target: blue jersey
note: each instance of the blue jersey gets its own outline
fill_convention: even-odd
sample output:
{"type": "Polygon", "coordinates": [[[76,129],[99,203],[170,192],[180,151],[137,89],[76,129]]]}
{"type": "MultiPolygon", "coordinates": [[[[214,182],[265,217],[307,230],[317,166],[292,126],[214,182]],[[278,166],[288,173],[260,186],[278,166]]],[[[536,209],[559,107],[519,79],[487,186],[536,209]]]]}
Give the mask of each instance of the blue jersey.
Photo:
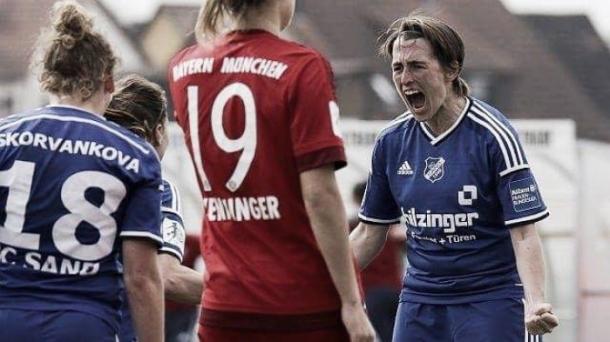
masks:
{"type": "MultiPolygon", "coordinates": [[[[161,208],[162,220],[161,229],[163,240],[163,244],[159,250],[159,253],[166,253],[176,257],[181,263],[183,258],[185,245],[186,233],[183,222],[180,198],[177,188],[171,183],[164,179],[163,182],[163,190],[161,200],[161,208]]],[[[119,341],[122,342],[136,341],[135,329],[127,301],[125,301],[121,311],[122,311],[121,329],[119,335],[119,341]]]]}
{"type": "Polygon", "coordinates": [[[441,135],[435,137],[424,123],[418,123],[408,112],[399,117],[380,133],[373,151],[372,167],[359,216],[362,221],[373,224],[391,224],[405,221],[407,226],[407,256],[409,264],[404,280],[401,301],[435,304],[453,304],[507,298],[521,298],[523,293],[516,267],[509,231],[511,227],[537,221],[545,217],[548,213],[515,131],[504,116],[498,111],[480,100],[469,98],[463,112],[453,126],[441,135]]]}
{"type": "Polygon", "coordinates": [[[117,330],[122,290],[121,238],[146,238],[161,244],[159,204],[160,200],[161,172],[158,157],[151,146],[131,132],[92,113],[73,107],[49,106],[24,115],[15,115],[0,121],[0,308],[77,311],[92,314],[106,321],[117,330]]]}

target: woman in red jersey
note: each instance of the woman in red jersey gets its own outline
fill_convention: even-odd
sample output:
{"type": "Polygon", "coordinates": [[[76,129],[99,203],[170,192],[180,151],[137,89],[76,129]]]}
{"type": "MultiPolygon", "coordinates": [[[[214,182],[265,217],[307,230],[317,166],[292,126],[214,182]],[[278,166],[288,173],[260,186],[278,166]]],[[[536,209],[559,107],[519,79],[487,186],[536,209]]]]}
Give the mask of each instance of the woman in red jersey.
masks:
{"type": "Polygon", "coordinates": [[[364,311],[347,237],[347,220],[333,172],[346,164],[342,140],[337,127],[339,115],[329,64],[316,50],[282,39],[278,35],[290,23],[295,7],[295,0],[208,0],[201,9],[196,28],[199,43],[180,51],[170,62],[168,77],[177,120],[184,132],[203,196],[204,225],[201,250],[210,276],[203,294],[199,338],[206,341],[373,341],[374,332],[364,311]]]}

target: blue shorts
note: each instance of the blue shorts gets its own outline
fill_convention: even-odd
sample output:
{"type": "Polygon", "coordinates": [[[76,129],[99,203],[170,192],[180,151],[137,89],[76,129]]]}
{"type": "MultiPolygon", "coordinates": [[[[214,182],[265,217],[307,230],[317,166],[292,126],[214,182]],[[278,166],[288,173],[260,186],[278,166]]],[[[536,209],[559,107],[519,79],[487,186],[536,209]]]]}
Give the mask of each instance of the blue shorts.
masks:
{"type": "Polygon", "coordinates": [[[128,306],[126,305],[122,311],[122,315],[120,329],[118,336],[118,342],[136,342],[137,340],[134,323],[128,306]]]}
{"type": "Polygon", "coordinates": [[[435,341],[444,342],[483,342],[500,341],[505,342],[542,341],[542,336],[526,336],[524,321],[524,307],[521,300],[511,299],[501,299],[489,301],[461,304],[439,305],[404,302],[399,303],[394,329],[393,342],[414,342],[418,341],[425,342],[435,341]]]}
{"type": "Polygon", "coordinates": [[[0,309],[0,332],[2,341],[30,341],[34,342],[41,341],[47,342],[82,341],[116,342],[116,331],[104,320],[93,315],[74,311],[40,311],[13,309],[0,309]]]}

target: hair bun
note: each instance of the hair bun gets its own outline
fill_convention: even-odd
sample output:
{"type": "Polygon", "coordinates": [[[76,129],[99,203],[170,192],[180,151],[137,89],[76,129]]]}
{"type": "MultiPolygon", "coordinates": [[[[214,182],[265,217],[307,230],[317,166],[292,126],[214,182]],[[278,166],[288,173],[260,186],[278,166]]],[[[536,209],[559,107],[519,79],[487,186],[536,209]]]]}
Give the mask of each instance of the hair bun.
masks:
{"type": "Polygon", "coordinates": [[[72,48],[75,45],[76,41],[83,39],[86,33],[92,31],[92,21],[81,6],[72,2],[60,2],[55,4],[53,9],[54,13],[54,19],[53,26],[59,37],[58,37],[64,47],[68,49],[72,48]]]}

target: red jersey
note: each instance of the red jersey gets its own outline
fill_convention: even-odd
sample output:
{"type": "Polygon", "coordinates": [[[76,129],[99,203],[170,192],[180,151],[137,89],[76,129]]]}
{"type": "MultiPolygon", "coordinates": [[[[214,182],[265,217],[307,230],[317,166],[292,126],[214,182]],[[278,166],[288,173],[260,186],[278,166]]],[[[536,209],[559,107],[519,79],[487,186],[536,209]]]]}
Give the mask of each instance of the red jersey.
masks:
{"type": "MultiPolygon", "coordinates": [[[[365,269],[360,272],[361,283],[365,293],[375,288],[380,288],[393,289],[400,292],[402,285],[401,277],[402,277],[401,251],[405,244],[404,240],[395,237],[391,234],[388,234],[387,239],[382,249],[379,253],[368,265],[365,269]]],[[[355,229],[360,221],[357,216],[349,220],[350,231],[355,229]]]]}
{"type": "Polygon", "coordinates": [[[404,241],[398,240],[389,236],[383,248],[375,258],[361,273],[362,286],[364,289],[365,293],[372,289],[382,287],[396,290],[398,292],[401,288],[402,267],[400,262],[401,256],[400,252],[404,245],[404,241]]]}
{"type": "MultiPolygon", "coordinates": [[[[200,239],[198,234],[187,234],[186,236],[184,249],[182,261],[182,265],[190,268],[194,270],[195,263],[197,259],[201,256],[199,243],[200,239]]],[[[194,305],[178,303],[167,299],[165,301],[165,306],[166,312],[176,311],[183,310],[191,310],[196,306],[194,305]]]]}
{"type": "Polygon", "coordinates": [[[219,311],[290,315],[315,313],[340,309],[339,297],[315,240],[303,202],[299,178],[300,172],[333,163],[337,168],[346,165],[343,145],[336,126],[339,116],[329,64],[317,51],[260,30],[230,32],[214,44],[192,46],[178,53],[170,63],[168,72],[169,84],[178,122],[185,133],[185,139],[195,167],[203,197],[204,217],[201,246],[209,277],[202,300],[203,308],[219,311]]]}

